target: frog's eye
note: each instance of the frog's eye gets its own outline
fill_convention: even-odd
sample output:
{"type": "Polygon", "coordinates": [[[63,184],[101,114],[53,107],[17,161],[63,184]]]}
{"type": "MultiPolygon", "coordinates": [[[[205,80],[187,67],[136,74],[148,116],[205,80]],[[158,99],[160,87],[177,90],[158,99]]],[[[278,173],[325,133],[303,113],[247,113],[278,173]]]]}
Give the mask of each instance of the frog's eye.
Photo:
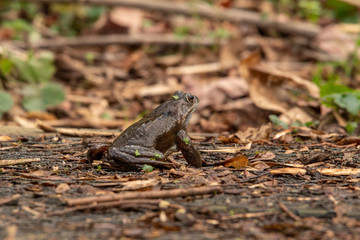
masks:
{"type": "Polygon", "coordinates": [[[186,97],[187,101],[192,102],[193,102],[194,98],[194,96],[190,94],[187,94],[186,97]]]}

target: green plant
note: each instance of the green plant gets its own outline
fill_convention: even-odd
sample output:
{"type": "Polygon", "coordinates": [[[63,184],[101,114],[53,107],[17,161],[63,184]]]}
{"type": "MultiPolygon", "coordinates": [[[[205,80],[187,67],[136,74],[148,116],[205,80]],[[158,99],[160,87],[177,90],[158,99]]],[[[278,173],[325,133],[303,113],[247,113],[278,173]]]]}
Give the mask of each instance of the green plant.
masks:
{"type": "Polygon", "coordinates": [[[29,111],[36,110],[44,111],[49,107],[56,106],[65,100],[65,89],[59,84],[55,83],[51,83],[52,78],[55,71],[54,60],[53,54],[49,52],[43,52],[36,55],[30,51],[27,56],[21,58],[16,56],[4,55],[0,57],[0,73],[7,81],[20,81],[26,83],[23,87],[22,91],[23,99],[22,104],[25,109],[29,111]]]}
{"type": "Polygon", "coordinates": [[[11,95],[3,91],[0,91],[0,118],[1,118],[3,114],[9,111],[12,107],[14,103],[12,98],[11,95]]]}
{"type": "Polygon", "coordinates": [[[154,167],[150,165],[144,164],[143,168],[142,169],[143,171],[149,173],[147,172],[152,172],[154,168],[154,167]]]}

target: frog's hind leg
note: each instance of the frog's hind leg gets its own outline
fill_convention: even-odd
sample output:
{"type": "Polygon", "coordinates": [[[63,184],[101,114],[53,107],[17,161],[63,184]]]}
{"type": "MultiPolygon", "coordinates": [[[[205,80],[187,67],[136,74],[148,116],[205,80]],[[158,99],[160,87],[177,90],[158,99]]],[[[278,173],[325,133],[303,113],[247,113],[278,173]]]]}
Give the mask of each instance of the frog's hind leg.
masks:
{"type": "Polygon", "coordinates": [[[146,164],[154,166],[161,167],[170,168],[174,166],[174,164],[166,162],[161,161],[165,156],[159,151],[151,149],[145,147],[129,145],[121,148],[110,148],[108,151],[110,158],[119,164],[136,165],[141,165],[146,164]]]}

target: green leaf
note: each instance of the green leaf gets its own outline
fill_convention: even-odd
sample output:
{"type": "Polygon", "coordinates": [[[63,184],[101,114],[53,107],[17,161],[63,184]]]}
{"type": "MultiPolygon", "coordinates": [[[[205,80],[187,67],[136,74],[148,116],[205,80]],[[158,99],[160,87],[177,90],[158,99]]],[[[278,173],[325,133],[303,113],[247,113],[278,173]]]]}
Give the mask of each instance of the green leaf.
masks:
{"type": "Polygon", "coordinates": [[[271,114],[269,117],[269,118],[273,124],[274,123],[277,126],[281,126],[286,129],[287,127],[288,129],[288,125],[277,117],[276,115],[271,114]]]}
{"type": "Polygon", "coordinates": [[[358,123],[356,122],[348,122],[346,126],[345,127],[346,131],[350,134],[354,132],[358,126],[358,123]]]}
{"type": "Polygon", "coordinates": [[[355,116],[358,115],[358,114],[360,110],[360,99],[353,94],[349,93],[347,94],[342,94],[334,98],[334,102],[340,107],[345,109],[351,114],[355,116]]]}
{"type": "Polygon", "coordinates": [[[140,156],[141,155],[139,151],[136,149],[134,154],[136,155],[134,156],[140,156]]]}
{"type": "Polygon", "coordinates": [[[49,83],[42,89],[41,90],[41,98],[45,107],[51,106],[55,106],[61,103],[65,100],[65,90],[60,84],[54,83],[49,83]]]}
{"type": "Polygon", "coordinates": [[[13,99],[10,94],[7,93],[3,91],[0,91],[0,117],[1,117],[3,113],[8,112],[12,107],[14,103],[13,99]]]}
{"type": "Polygon", "coordinates": [[[20,80],[31,83],[38,83],[43,82],[45,83],[50,81],[55,71],[55,67],[53,63],[54,57],[52,53],[48,52],[43,52],[39,57],[35,57],[30,51],[26,60],[20,59],[15,57],[11,58],[12,63],[14,64],[20,77],[20,80]]]}
{"type": "Polygon", "coordinates": [[[27,96],[23,98],[22,104],[25,109],[25,110],[30,111],[44,111],[46,108],[40,96],[27,96]]]}
{"type": "Polygon", "coordinates": [[[143,168],[141,169],[145,172],[152,172],[154,168],[154,167],[150,165],[144,164],[143,168]]]}
{"type": "Polygon", "coordinates": [[[8,59],[1,59],[0,62],[0,70],[4,75],[8,75],[11,71],[13,67],[13,63],[8,59]]]}
{"type": "Polygon", "coordinates": [[[336,93],[328,95],[324,97],[323,98],[323,104],[329,107],[336,108],[338,107],[344,109],[349,113],[354,116],[358,115],[360,111],[360,96],[356,93],[358,92],[353,92],[351,93],[336,93]]]}
{"type": "Polygon", "coordinates": [[[333,94],[336,93],[347,93],[356,91],[344,85],[336,84],[331,82],[331,83],[324,84],[320,89],[320,96],[323,97],[327,95],[333,94]]]}

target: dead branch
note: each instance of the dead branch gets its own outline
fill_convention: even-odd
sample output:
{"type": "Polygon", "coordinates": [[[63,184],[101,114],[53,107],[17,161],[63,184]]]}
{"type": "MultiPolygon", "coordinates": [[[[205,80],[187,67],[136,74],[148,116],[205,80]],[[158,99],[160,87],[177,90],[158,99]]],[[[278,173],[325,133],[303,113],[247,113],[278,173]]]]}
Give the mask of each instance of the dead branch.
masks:
{"type": "Polygon", "coordinates": [[[25,164],[33,162],[38,162],[42,160],[39,158],[28,158],[26,159],[6,159],[0,160],[0,167],[15,165],[25,164]]]}
{"type": "Polygon", "coordinates": [[[190,36],[184,37],[178,37],[172,34],[142,34],[134,35],[116,34],[111,35],[106,35],[82,36],[74,38],[59,38],[46,40],[42,40],[38,42],[33,43],[15,42],[11,41],[3,42],[4,46],[9,45],[15,46],[19,48],[47,48],[54,49],[66,47],[77,47],[100,46],[104,46],[112,44],[125,44],[129,45],[150,44],[175,45],[202,45],[209,46],[219,44],[220,42],[216,40],[212,39],[208,37],[190,36]]]}
{"type": "Polygon", "coordinates": [[[66,214],[72,212],[85,210],[92,209],[104,209],[116,207],[121,208],[127,208],[131,205],[143,204],[158,205],[160,204],[161,200],[153,199],[154,200],[144,199],[133,199],[129,200],[121,200],[102,203],[99,204],[95,203],[87,205],[77,206],[69,208],[67,208],[63,210],[56,211],[48,213],[47,216],[61,215],[66,214]]]}
{"type": "Polygon", "coordinates": [[[55,132],[61,134],[65,136],[86,137],[105,136],[114,136],[118,134],[110,131],[101,131],[85,129],[64,128],[55,128],[44,122],[39,120],[36,121],[36,126],[42,130],[46,132],[55,132]]]}
{"type": "Polygon", "coordinates": [[[239,23],[246,23],[255,25],[260,28],[267,29],[275,29],[281,32],[290,34],[299,35],[309,38],[315,37],[320,31],[320,27],[313,24],[289,20],[281,21],[274,18],[268,18],[264,20],[263,16],[261,14],[243,10],[235,9],[224,9],[194,2],[188,3],[169,1],[154,1],[132,0],[30,0],[33,2],[56,3],[70,3],[87,4],[107,6],[121,6],[139,8],[154,11],[159,11],[167,13],[173,13],[182,14],[190,16],[198,16],[216,20],[224,20],[239,23]]]}
{"type": "Polygon", "coordinates": [[[288,207],[283,204],[284,203],[279,202],[279,207],[294,220],[297,221],[301,221],[301,218],[299,217],[291,211],[288,207]]]}
{"type": "Polygon", "coordinates": [[[14,195],[13,195],[9,197],[3,197],[0,201],[0,205],[2,205],[13,201],[17,199],[21,196],[20,194],[16,194],[14,195]]]}
{"type": "Polygon", "coordinates": [[[130,199],[148,199],[167,198],[171,198],[189,196],[209,194],[222,193],[223,189],[219,186],[206,186],[204,187],[197,187],[185,189],[176,189],[155,191],[137,192],[129,192],[116,194],[97,196],[93,196],[81,198],[71,199],[64,199],[68,206],[82,205],[86,204],[90,204],[96,202],[106,202],[119,200],[130,199]]]}

